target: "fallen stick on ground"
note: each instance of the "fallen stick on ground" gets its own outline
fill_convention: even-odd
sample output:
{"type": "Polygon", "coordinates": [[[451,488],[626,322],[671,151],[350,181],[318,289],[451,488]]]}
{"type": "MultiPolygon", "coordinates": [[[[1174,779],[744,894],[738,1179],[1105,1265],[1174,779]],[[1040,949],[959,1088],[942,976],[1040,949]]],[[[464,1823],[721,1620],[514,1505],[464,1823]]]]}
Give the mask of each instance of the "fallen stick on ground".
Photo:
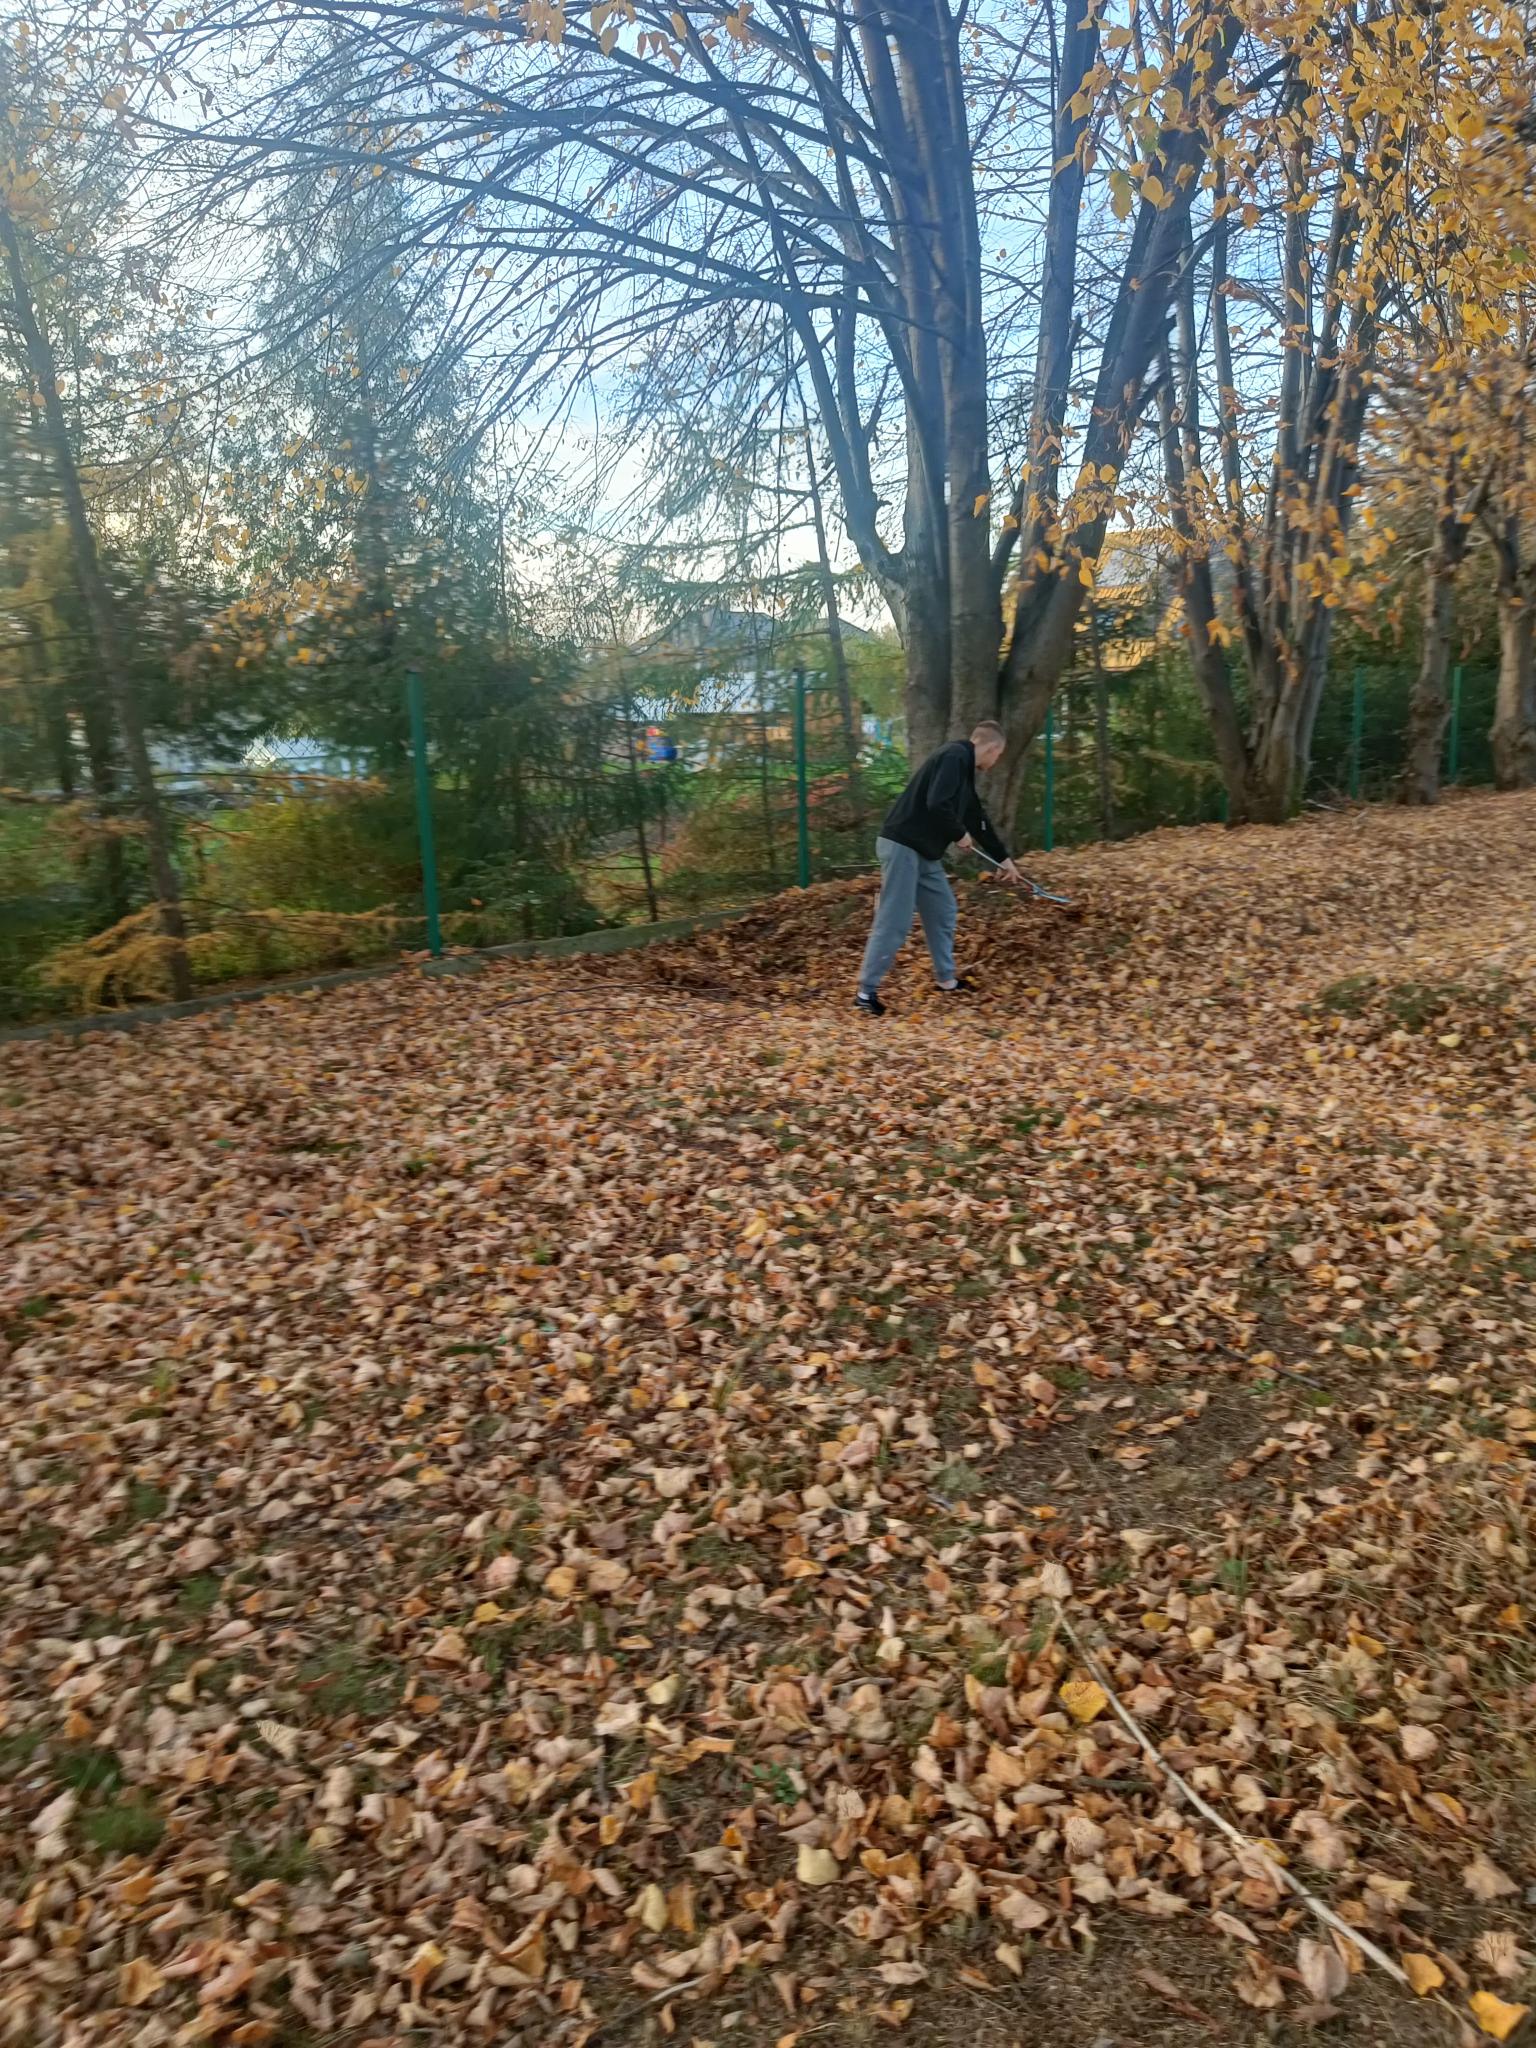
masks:
{"type": "Polygon", "coordinates": [[[1121,1701],[1101,1667],[1079,1635],[1061,1604],[1056,1602],[1057,1617],[1096,1683],[1102,1688],[1113,1711],[1147,1756],[1192,1807],[1246,1856],[1256,1861],[1273,1881],[1296,1896],[1321,1921],[1350,1942],[1410,1992],[1414,1988],[1405,1972],[1388,1954],[1309,1891],[1264,1849],[1222,1816],[1167,1761],[1121,1701]]]}
{"type": "Polygon", "coordinates": [[[665,2004],[695,1989],[706,1980],[703,1975],[668,1986],[645,1998],[627,2005],[604,2020],[600,2020],[588,2031],[578,2037],[582,2048],[590,2048],[604,2035],[621,2026],[628,2027],[629,2023],[655,2007],[665,2004]]]}

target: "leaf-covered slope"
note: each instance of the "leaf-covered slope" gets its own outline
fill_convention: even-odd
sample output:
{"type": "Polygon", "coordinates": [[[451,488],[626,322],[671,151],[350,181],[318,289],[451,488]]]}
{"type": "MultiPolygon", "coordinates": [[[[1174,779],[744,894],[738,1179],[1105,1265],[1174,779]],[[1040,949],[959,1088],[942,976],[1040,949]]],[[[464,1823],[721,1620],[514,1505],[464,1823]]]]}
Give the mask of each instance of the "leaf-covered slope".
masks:
{"type": "Polygon", "coordinates": [[[1536,804],[1507,799],[1238,836],[1172,837],[1050,864],[1086,907],[1075,923],[996,897],[969,920],[989,994],[959,1009],[910,998],[877,1030],[842,1007],[868,901],[821,891],[686,949],[583,968],[392,984],[6,1057],[1,1402],[11,1467],[0,1511],[7,2025],[23,2041],[429,2042],[807,2038],[983,2042],[1240,2038],[1340,2008],[1361,2039],[1441,2039],[1440,1998],[1495,2035],[1531,2001],[1527,1890],[1536,1880],[1531,1453],[1536,1441],[1536,1227],[1528,1003],[1536,804]],[[1396,1985],[1179,1800],[1115,1715],[1112,1692],[1176,1771],[1411,1979],[1396,1985]]]}

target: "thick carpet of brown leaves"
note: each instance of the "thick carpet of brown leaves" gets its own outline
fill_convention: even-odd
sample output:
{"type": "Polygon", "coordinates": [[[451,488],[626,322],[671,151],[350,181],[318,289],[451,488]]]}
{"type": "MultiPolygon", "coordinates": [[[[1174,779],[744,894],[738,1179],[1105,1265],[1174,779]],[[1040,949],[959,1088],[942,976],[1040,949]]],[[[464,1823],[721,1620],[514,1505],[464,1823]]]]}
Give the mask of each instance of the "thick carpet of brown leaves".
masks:
{"type": "Polygon", "coordinates": [[[389,982],[116,1037],[13,1048],[0,1065],[0,1391],[9,1464],[0,1517],[1,2040],[30,2044],[425,2044],[1056,2044],[1513,2038],[1536,1999],[1536,1487],[1536,799],[1315,820],[1288,832],[1170,835],[1042,864],[1074,914],[976,886],[962,905],[974,1000],[941,1001],[910,958],[877,1025],[847,1006],[871,899],[859,885],[794,895],[694,944],[565,968],[389,982]],[[1192,1785],[1250,1848],[1191,1809],[1166,1770],[1192,1785]],[[1281,1882],[1278,1865],[1361,1940],[1329,1927],[1281,1882]]]}

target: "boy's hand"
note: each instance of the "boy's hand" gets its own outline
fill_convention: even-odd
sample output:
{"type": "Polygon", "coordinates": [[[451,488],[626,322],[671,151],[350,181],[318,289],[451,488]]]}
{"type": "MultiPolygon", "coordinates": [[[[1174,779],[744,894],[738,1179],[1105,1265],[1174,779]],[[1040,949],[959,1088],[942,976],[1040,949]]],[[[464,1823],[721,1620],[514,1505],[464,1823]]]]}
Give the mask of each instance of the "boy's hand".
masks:
{"type": "Polygon", "coordinates": [[[962,854],[971,853],[974,849],[974,843],[970,835],[966,834],[956,842],[956,850],[962,854]]]}
{"type": "Polygon", "coordinates": [[[1016,885],[1025,885],[1025,878],[1011,858],[1001,864],[998,870],[1000,877],[1006,882],[1016,885]]]}

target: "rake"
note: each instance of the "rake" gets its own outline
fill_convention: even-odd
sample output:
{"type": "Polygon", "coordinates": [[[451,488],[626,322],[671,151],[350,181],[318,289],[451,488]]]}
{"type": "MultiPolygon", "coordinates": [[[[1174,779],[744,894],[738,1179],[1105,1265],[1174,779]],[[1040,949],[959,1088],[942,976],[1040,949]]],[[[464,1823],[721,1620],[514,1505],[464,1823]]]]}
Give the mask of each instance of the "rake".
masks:
{"type": "MultiPolygon", "coordinates": [[[[1022,882],[1034,899],[1066,907],[1073,907],[1072,899],[1062,894],[1050,891],[1025,875],[1022,882]]],[[[971,851],[995,871],[1000,871],[1003,864],[993,859],[979,847],[973,845],[971,851]]]]}

